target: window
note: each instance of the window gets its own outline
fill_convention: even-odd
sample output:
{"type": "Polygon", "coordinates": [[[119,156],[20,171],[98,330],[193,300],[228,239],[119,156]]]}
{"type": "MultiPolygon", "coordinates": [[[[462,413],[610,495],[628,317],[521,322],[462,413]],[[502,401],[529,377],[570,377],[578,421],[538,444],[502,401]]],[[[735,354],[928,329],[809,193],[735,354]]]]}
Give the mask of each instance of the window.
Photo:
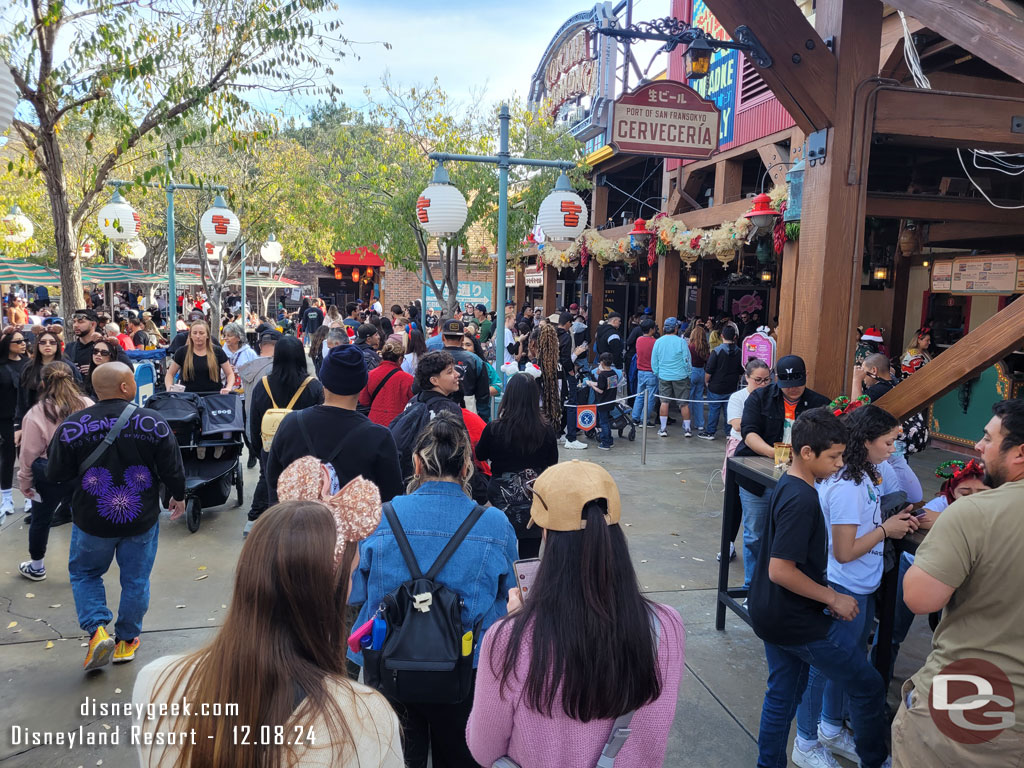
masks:
{"type": "Polygon", "coordinates": [[[741,54],[741,72],[737,105],[742,106],[770,97],[771,91],[747,56],[741,54]]]}

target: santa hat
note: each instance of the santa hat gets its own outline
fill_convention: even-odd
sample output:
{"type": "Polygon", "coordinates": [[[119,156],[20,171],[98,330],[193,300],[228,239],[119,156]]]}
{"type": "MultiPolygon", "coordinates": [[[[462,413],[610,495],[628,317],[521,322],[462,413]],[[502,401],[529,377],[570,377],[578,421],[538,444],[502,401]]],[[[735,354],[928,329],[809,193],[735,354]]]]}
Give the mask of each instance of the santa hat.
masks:
{"type": "Polygon", "coordinates": [[[879,330],[874,327],[870,327],[862,334],[860,341],[866,341],[883,342],[883,339],[879,330]]]}

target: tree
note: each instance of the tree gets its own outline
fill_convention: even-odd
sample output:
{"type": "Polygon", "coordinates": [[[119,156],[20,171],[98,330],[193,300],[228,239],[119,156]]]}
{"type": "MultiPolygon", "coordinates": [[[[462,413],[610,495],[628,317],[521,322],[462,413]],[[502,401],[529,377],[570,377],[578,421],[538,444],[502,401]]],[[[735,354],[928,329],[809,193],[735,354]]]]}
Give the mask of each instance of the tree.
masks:
{"type": "Polygon", "coordinates": [[[3,0],[10,31],[0,37],[0,54],[8,61],[22,98],[34,109],[34,121],[16,120],[13,126],[25,149],[19,171],[40,174],[46,182],[65,312],[75,308],[66,302],[81,291],[81,271],[76,246],[79,233],[114,172],[132,171],[130,181],[142,183],[161,177],[180,161],[182,148],[202,143],[224,133],[236,146],[264,138],[265,132],[249,130],[257,111],[245,97],[253,92],[302,93],[334,98],[338,89],[324,81],[333,74],[328,63],[344,53],[345,40],[336,36],[341,21],[317,21],[337,6],[330,0],[296,0],[279,6],[256,0],[205,0],[201,3],[167,0],[154,4],[139,0],[3,0]],[[114,139],[110,147],[98,148],[89,133],[81,144],[91,164],[82,196],[73,203],[65,173],[70,144],[61,137],[71,121],[84,121],[96,131],[110,129],[114,139]],[[127,157],[136,158],[132,168],[121,168],[127,157]],[[173,133],[188,124],[190,130],[173,133]]]}

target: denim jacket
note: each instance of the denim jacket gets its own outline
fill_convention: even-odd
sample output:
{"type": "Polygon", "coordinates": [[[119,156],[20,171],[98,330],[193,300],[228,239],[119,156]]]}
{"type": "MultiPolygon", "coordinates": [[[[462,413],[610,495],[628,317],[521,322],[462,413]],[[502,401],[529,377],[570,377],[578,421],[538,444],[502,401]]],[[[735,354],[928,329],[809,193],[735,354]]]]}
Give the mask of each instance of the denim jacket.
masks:
{"type": "MultiPolygon", "coordinates": [[[[517,541],[512,525],[501,510],[492,507],[487,509],[440,572],[437,580],[459,594],[464,601],[463,626],[469,628],[482,621],[480,637],[475,638],[474,668],[478,663],[480,645],[485,630],[506,613],[508,590],[516,584],[512,563],[518,558],[517,541]]],[[[393,498],[392,503],[421,569],[425,573],[474,507],[474,503],[455,482],[432,481],[425,483],[412,494],[393,498]]],[[[411,578],[387,519],[382,516],[380,525],[360,546],[360,563],[352,578],[350,604],[362,606],[353,628],[359,627],[373,616],[384,596],[411,578]]],[[[349,652],[349,658],[362,665],[361,655],[349,652]]]]}

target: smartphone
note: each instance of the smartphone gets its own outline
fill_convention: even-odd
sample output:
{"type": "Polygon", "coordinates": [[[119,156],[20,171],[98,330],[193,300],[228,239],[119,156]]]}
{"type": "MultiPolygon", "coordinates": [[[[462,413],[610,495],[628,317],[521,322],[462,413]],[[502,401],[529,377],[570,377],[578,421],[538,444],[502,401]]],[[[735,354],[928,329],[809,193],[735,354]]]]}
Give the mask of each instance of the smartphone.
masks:
{"type": "Polygon", "coordinates": [[[521,591],[523,602],[527,599],[535,579],[540,563],[540,558],[533,558],[514,561],[513,565],[518,587],[521,591]]]}

